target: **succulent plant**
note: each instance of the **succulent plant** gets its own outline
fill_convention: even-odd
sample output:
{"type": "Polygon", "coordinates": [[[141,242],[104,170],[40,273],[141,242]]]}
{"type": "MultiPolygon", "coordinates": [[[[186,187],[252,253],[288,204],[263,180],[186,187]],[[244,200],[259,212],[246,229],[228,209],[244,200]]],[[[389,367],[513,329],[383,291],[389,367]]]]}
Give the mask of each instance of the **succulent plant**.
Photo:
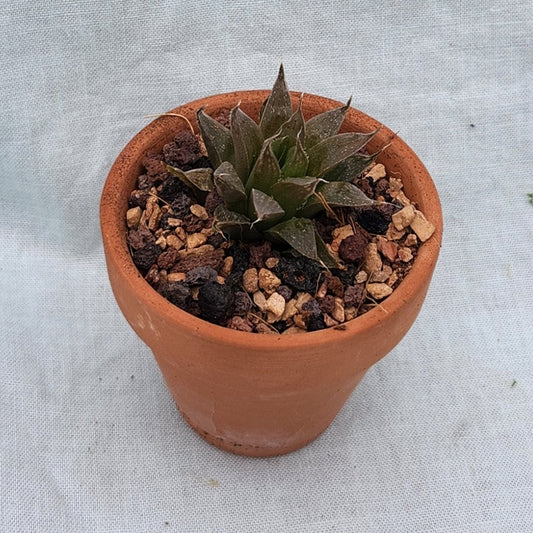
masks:
{"type": "Polygon", "coordinates": [[[203,108],[197,111],[198,125],[209,157],[214,169],[194,169],[186,172],[170,167],[170,171],[201,195],[215,189],[223,202],[214,212],[214,228],[235,239],[252,240],[263,237],[275,242],[283,242],[300,254],[329,267],[338,266],[310,219],[321,210],[336,207],[362,207],[376,203],[352,183],[353,179],[372,163],[383,149],[369,156],[360,151],[376,134],[378,130],[368,133],[338,133],[351,101],[345,105],[318,115],[305,122],[302,111],[302,97],[294,113],[281,64],[278,76],[271,92],[261,108],[258,124],[236,105],[230,112],[230,130],[205,113],[203,108]]]}

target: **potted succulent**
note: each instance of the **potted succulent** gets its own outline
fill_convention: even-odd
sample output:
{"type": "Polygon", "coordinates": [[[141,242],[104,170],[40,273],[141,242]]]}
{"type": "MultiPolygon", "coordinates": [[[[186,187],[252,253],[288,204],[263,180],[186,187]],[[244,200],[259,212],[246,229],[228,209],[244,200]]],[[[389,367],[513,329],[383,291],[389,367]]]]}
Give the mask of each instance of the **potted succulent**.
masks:
{"type": "Polygon", "coordinates": [[[152,350],[182,416],[204,439],[227,451],[250,456],[268,456],[290,452],[313,440],[326,429],[370,366],[391,350],[407,332],[421,308],[437,259],[443,230],[439,198],[429,174],[414,153],[386,127],[357,110],[322,97],[288,92],[282,66],[272,91],[244,91],[213,96],[183,105],[156,119],[133,138],[115,161],[102,192],[100,219],[109,278],[116,299],[129,324],[152,350]]]}

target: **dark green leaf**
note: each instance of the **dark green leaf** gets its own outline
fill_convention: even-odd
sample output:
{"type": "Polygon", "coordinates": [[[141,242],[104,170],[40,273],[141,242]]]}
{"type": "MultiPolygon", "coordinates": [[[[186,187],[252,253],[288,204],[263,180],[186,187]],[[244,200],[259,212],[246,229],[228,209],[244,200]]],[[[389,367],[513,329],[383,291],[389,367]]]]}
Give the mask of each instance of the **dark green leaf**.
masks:
{"type": "Polygon", "coordinates": [[[301,254],[314,260],[320,262],[317,249],[314,224],[309,219],[305,218],[292,218],[274,226],[265,232],[267,236],[276,240],[280,240],[285,242],[295,250],[301,254]]]}
{"type": "Polygon", "coordinates": [[[219,195],[230,210],[245,214],[246,206],[246,195],[243,184],[232,164],[226,161],[221,164],[213,173],[214,184],[219,195]]]}
{"type": "Polygon", "coordinates": [[[183,183],[196,192],[196,194],[202,198],[205,197],[206,193],[213,190],[214,186],[212,177],[213,173],[213,170],[209,168],[205,168],[193,169],[185,172],[180,169],[167,165],[166,166],[168,171],[180,179],[183,183]]]}
{"type": "Polygon", "coordinates": [[[197,119],[200,131],[210,160],[215,168],[219,166],[224,161],[234,162],[234,153],[232,136],[230,130],[208,115],[201,108],[197,113],[197,119]]]}
{"type": "Polygon", "coordinates": [[[323,201],[331,207],[351,207],[355,208],[370,205],[377,202],[367,197],[361,190],[351,183],[347,182],[337,181],[335,182],[320,183],[315,190],[316,194],[310,197],[299,213],[301,216],[311,217],[320,211],[325,208],[323,201]]]}
{"type": "Polygon", "coordinates": [[[363,147],[371,140],[378,130],[367,134],[353,132],[340,134],[327,138],[315,145],[308,151],[309,163],[308,174],[319,177],[321,177],[333,167],[342,161],[351,156],[363,147]]]}
{"type": "Polygon", "coordinates": [[[368,155],[356,153],[337,164],[326,171],[322,175],[323,179],[330,181],[346,181],[351,182],[372,163],[373,163],[386,147],[373,154],[368,155]]]}
{"type": "Polygon", "coordinates": [[[288,120],[292,113],[292,105],[289,92],[285,80],[283,66],[281,63],[277,79],[272,90],[262,110],[260,121],[260,127],[264,137],[267,138],[275,134],[283,123],[288,120]]]}
{"type": "Polygon", "coordinates": [[[351,103],[351,96],[346,105],[317,115],[306,122],[306,134],[305,143],[306,149],[309,149],[316,144],[325,139],[333,136],[337,134],[348,110],[351,103]]]}
{"type": "Polygon", "coordinates": [[[232,109],[230,117],[235,161],[234,166],[244,184],[261,150],[263,142],[263,137],[257,124],[237,106],[232,109]]]}
{"type": "Polygon", "coordinates": [[[319,234],[315,231],[315,236],[317,248],[317,254],[321,262],[325,267],[330,268],[338,268],[339,266],[337,261],[331,254],[326,245],[319,234]]]}
{"type": "Polygon", "coordinates": [[[295,145],[289,148],[285,161],[281,170],[283,177],[302,177],[306,175],[309,160],[300,140],[300,135],[298,134],[295,145]]]}
{"type": "Polygon", "coordinates": [[[288,137],[290,148],[296,144],[298,136],[300,136],[300,140],[304,145],[305,141],[305,136],[306,126],[301,107],[302,100],[301,98],[297,109],[290,117],[287,121],[282,124],[278,133],[279,137],[288,137]]]}
{"type": "Polygon", "coordinates": [[[274,197],[283,208],[285,210],[287,219],[295,215],[298,209],[302,207],[308,198],[314,193],[317,186],[322,180],[312,177],[304,177],[302,178],[289,178],[278,181],[272,188],[272,193],[274,197]]]}
{"type": "Polygon", "coordinates": [[[277,159],[272,149],[273,138],[266,140],[261,151],[261,152],[245,185],[246,191],[248,195],[252,188],[257,189],[267,194],[270,194],[272,185],[281,177],[281,171],[277,159]]]}
{"type": "Polygon", "coordinates": [[[223,204],[216,207],[214,214],[213,229],[223,233],[234,239],[246,239],[250,233],[250,220],[244,215],[229,210],[223,204]]]}
{"type": "Polygon", "coordinates": [[[250,195],[249,214],[255,218],[251,226],[261,230],[272,225],[283,218],[285,212],[276,200],[270,196],[256,189],[252,189],[250,195]]]}

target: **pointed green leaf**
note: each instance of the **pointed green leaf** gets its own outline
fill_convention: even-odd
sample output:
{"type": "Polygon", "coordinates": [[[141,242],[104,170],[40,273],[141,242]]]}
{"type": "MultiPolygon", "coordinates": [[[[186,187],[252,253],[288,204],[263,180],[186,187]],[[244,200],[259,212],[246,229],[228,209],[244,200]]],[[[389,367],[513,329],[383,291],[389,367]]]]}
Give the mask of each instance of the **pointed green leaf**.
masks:
{"type": "Polygon", "coordinates": [[[250,235],[250,221],[245,215],[228,210],[225,205],[222,204],[216,207],[214,214],[213,227],[214,230],[225,234],[234,239],[243,239],[250,235]]]}
{"type": "Polygon", "coordinates": [[[369,155],[360,153],[356,153],[340,162],[329,169],[322,174],[322,178],[328,181],[344,181],[351,182],[372,163],[373,163],[386,147],[373,154],[369,155]]]}
{"type": "Polygon", "coordinates": [[[300,134],[298,134],[295,145],[288,150],[286,158],[281,170],[283,177],[301,177],[305,176],[307,171],[309,160],[300,140],[300,134]]]}
{"type": "Polygon", "coordinates": [[[167,165],[166,166],[167,170],[172,174],[177,177],[186,185],[194,191],[200,198],[204,198],[207,192],[212,191],[214,187],[212,176],[213,174],[213,170],[209,168],[192,169],[185,172],[180,169],[167,165]]]}
{"type": "Polygon", "coordinates": [[[306,149],[309,149],[316,144],[325,139],[333,136],[337,134],[348,110],[351,103],[351,96],[346,105],[317,115],[306,122],[306,134],[305,143],[306,149]]]}
{"type": "Polygon", "coordinates": [[[272,150],[278,162],[281,166],[285,160],[289,147],[289,140],[287,136],[282,137],[279,135],[275,135],[269,139],[271,143],[272,150]]]}
{"type": "Polygon", "coordinates": [[[214,183],[216,189],[219,195],[230,210],[245,214],[246,206],[246,202],[247,198],[243,184],[232,164],[226,161],[221,164],[213,173],[214,183]]]}
{"type": "Polygon", "coordinates": [[[300,140],[304,145],[305,141],[305,134],[306,128],[301,106],[302,100],[300,99],[297,110],[293,113],[287,121],[282,124],[279,130],[279,136],[282,137],[286,136],[289,140],[289,146],[293,146],[296,144],[298,136],[300,136],[300,140]]]}
{"type": "Polygon", "coordinates": [[[272,193],[277,202],[284,208],[287,218],[294,216],[298,209],[302,207],[308,198],[313,195],[317,186],[322,180],[312,177],[304,177],[302,178],[289,178],[278,181],[272,188],[272,193]]]}
{"type": "Polygon", "coordinates": [[[321,262],[325,267],[330,268],[338,268],[339,266],[337,261],[331,254],[323,240],[315,229],[315,236],[317,248],[317,254],[321,262]]]}
{"type": "Polygon", "coordinates": [[[272,185],[279,180],[281,173],[280,167],[272,148],[273,138],[266,140],[261,151],[261,152],[245,185],[246,191],[249,194],[253,187],[267,194],[270,194],[272,185]]]}
{"type": "Polygon", "coordinates": [[[316,261],[320,262],[317,249],[314,224],[309,219],[305,218],[292,218],[274,226],[265,232],[268,237],[277,240],[281,240],[285,242],[296,251],[305,256],[316,261]]]}
{"type": "Polygon", "coordinates": [[[327,138],[315,145],[308,151],[309,161],[308,174],[319,177],[321,177],[333,167],[342,161],[351,156],[363,147],[374,137],[378,130],[367,134],[353,132],[340,134],[327,138]]]}
{"type": "Polygon", "coordinates": [[[230,117],[232,138],[233,140],[235,168],[243,183],[245,183],[252,168],[261,150],[263,142],[263,137],[258,125],[245,113],[237,106],[232,109],[230,117]]]}
{"type": "Polygon", "coordinates": [[[252,189],[250,195],[249,213],[254,219],[251,226],[261,230],[272,225],[283,218],[285,212],[278,202],[270,196],[256,189],[252,189]]]}
{"type": "Polygon", "coordinates": [[[292,113],[292,105],[289,92],[285,81],[283,65],[281,64],[277,78],[272,90],[262,110],[260,121],[260,127],[264,137],[267,138],[275,134],[283,123],[288,120],[292,113]]]}
{"type": "Polygon", "coordinates": [[[315,190],[316,194],[310,197],[299,213],[300,216],[311,217],[325,208],[323,201],[331,207],[351,207],[356,208],[374,204],[376,201],[369,198],[358,188],[350,182],[335,181],[335,182],[320,183],[315,190]]]}
{"type": "Polygon", "coordinates": [[[199,127],[210,161],[215,168],[219,166],[224,161],[234,162],[233,143],[232,136],[230,130],[208,115],[201,108],[196,112],[197,120],[199,127]]]}

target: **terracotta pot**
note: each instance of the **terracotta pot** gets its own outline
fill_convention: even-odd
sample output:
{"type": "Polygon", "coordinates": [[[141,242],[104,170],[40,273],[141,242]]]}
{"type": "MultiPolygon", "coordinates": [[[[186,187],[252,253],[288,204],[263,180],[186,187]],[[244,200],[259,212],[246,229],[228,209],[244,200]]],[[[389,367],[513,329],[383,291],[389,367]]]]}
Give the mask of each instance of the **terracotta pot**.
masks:
{"type": "MultiPolygon", "coordinates": [[[[142,168],[142,159],[147,152],[160,150],[186,124],[177,117],[160,117],[134,137],[119,155],[110,172],[102,194],[100,215],[105,254],[111,285],[118,304],[133,329],[152,350],[176,403],[187,422],[205,439],[221,449],[248,456],[271,456],[296,450],[313,440],[328,427],[368,369],[391,350],[407,332],[421,308],[438,257],[442,232],[442,217],[438,195],[429,174],[412,150],[398,137],[379,159],[391,173],[401,175],[406,193],[436,226],[435,234],[421,247],[412,269],[392,295],[371,311],[347,323],[344,330],[331,329],[295,335],[263,335],[230,330],[199,319],[174,306],[156,292],[139,274],[128,252],[125,221],[128,197],[142,168]]],[[[256,119],[268,91],[244,91],[208,97],[177,108],[171,112],[185,115],[195,125],[195,111],[203,105],[210,114],[240,102],[243,110],[256,119]]],[[[354,109],[350,108],[341,131],[372,131],[379,125],[377,121],[354,109]]],[[[303,111],[306,118],[342,104],[319,96],[304,95],[303,111]]],[[[368,147],[373,151],[391,139],[392,132],[384,126],[368,147]]],[[[300,94],[292,93],[295,106],[300,94]]]]}

